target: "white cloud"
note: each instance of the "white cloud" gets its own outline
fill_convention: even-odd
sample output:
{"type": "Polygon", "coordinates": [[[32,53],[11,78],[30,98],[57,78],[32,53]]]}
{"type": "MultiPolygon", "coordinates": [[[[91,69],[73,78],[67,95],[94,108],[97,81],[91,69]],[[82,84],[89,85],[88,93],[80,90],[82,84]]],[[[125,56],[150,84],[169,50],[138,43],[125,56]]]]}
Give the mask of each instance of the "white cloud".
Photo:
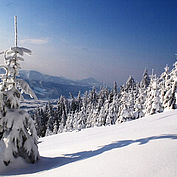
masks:
{"type": "Polygon", "coordinates": [[[22,44],[31,44],[38,45],[47,44],[48,43],[48,39],[33,39],[35,38],[31,39],[29,38],[30,39],[26,39],[20,40],[21,45],[22,44]]]}

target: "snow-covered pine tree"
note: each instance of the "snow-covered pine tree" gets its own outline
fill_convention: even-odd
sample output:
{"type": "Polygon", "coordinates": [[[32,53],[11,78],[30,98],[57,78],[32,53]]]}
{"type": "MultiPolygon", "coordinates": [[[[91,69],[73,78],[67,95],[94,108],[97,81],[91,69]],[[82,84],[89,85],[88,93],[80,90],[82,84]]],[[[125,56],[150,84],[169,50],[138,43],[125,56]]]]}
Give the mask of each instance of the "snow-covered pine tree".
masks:
{"type": "Polygon", "coordinates": [[[80,90],[77,97],[77,111],[81,111],[82,103],[81,94],[80,90]]]}
{"type": "Polygon", "coordinates": [[[71,105],[70,103],[70,107],[70,109],[68,105],[69,105],[68,101],[67,100],[67,99],[62,96],[60,96],[60,98],[57,104],[57,107],[55,115],[55,119],[57,119],[57,121],[58,133],[59,133],[63,132],[65,124],[66,124],[67,117],[68,113],[71,113],[72,112],[71,105]]]}
{"type": "Polygon", "coordinates": [[[106,116],[104,106],[102,106],[100,111],[96,122],[96,126],[102,126],[106,124],[106,116]]]}
{"type": "Polygon", "coordinates": [[[141,80],[139,85],[137,85],[136,92],[137,96],[136,94],[134,109],[134,117],[135,119],[143,117],[145,114],[145,103],[147,96],[147,89],[150,83],[150,77],[149,77],[147,69],[145,69],[143,75],[142,80],[141,80]]]}
{"type": "Polygon", "coordinates": [[[151,79],[147,92],[147,98],[145,102],[145,114],[148,115],[154,114],[160,112],[164,111],[163,110],[163,109],[160,97],[160,89],[158,79],[156,76],[157,75],[153,75],[152,74],[151,79]]]}
{"type": "Polygon", "coordinates": [[[86,91],[83,97],[82,101],[82,105],[84,108],[85,110],[87,108],[88,102],[88,91],[86,91]]]}
{"type": "Polygon", "coordinates": [[[86,113],[87,118],[86,123],[86,128],[88,128],[92,127],[92,117],[94,109],[93,108],[91,102],[89,102],[87,106],[86,113]]]}
{"type": "Polygon", "coordinates": [[[171,76],[171,84],[172,82],[171,86],[172,85],[171,89],[172,91],[172,95],[170,105],[172,109],[176,109],[177,107],[177,60],[173,65],[174,67],[171,72],[170,74],[171,76]]]}
{"type": "Polygon", "coordinates": [[[39,107],[33,111],[32,114],[32,118],[33,118],[37,133],[37,136],[40,137],[41,136],[42,128],[42,116],[40,112],[40,108],[39,107]]]}
{"type": "Polygon", "coordinates": [[[107,117],[109,112],[110,103],[109,102],[109,98],[105,100],[102,111],[101,110],[99,116],[98,114],[98,119],[102,119],[97,121],[100,122],[101,121],[105,127],[106,124],[107,126],[109,121],[107,121],[107,117]]]}
{"type": "Polygon", "coordinates": [[[67,117],[65,113],[66,112],[63,112],[61,117],[61,121],[59,125],[58,132],[58,133],[62,133],[64,130],[65,124],[66,126],[67,117]]]}
{"type": "Polygon", "coordinates": [[[41,126],[40,124],[41,128],[42,131],[41,132],[41,137],[44,137],[46,133],[47,128],[47,124],[49,117],[49,113],[48,115],[49,110],[49,106],[47,103],[44,108],[40,108],[40,110],[39,114],[42,118],[41,121],[41,126]]]}
{"type": "Polygon", "coordinates": [[[116,120],[117,122],[118,116],[119,106],[119,102],[118,98],[117,93],[113,96],[113,101],[109,104],[109,108],[108,113],[106,119],[106,125],[110,125],[115,124],[116,120]]]}
{"type": "Polygon", "coordinates": [[[118,94],[117,82],[115,80],[113,90],[113,94],[116,95],[118,94]]]}
{"type": "Polygon", "coordinates": [[[92,106],[92,108],[95,108],[98,100],[97,99],[97,95],[95,87],[94,86],[90,92],[89,96],[89,100],[92,106]]]}
{"type": "Polygon", "coordinates": [[[73,130],[78,130],[79,127],[78,122],[79,116],[78,112],[76,112],[74,113],[73,126],[73,130]]]}
{"type": "Polygon", "coordinates": [[[66,124],[64,130],[65,132],[69,131],[73,131],[74,127],[73,128],[74,120],[74,113],[72,112],[68,114],[66,124]]]}
{"type": "Polygon", "coordinates": [[[57,134],[58,131],[58,127],[57,120],[55,120],[53,130],[53,134],[57,134]]]}
{"type": "Polygon", "coordinates": [[[22,93],[24,92],[32,97],[36,97],[26,82],[22,80],[15,78],[18,74],[20,67],[19,61],[23,61],[25,60],[21,57],[25,54],[31,54],[31,50],[21,47],[17,47],[17,33],[16,16],[15,19],[15,47],[11,47],[11,48],[3,52],[4,56],[4,65],[1,65],[0,67],[5,69],[5,73],[0,75],[1,80],[0,87],[0,129],[0,141],[2,141],[4,145],[3,152],[3,161],[6,166],[14,160],[14,158],[21,157],[27,161],[33,163],[39,159],[39,154],[37,144],[37,136],[35,127],[32,119],[29,114],[25,111],[20,109],[20,100],[22,97],[22,93]]]}
{"type": "Polygon", "coordinates": [[[96,122],[98,118],[99,112],[97,108],[94,108],[93,112],[91,116],[91,127],[92,127],[96,126],[96,122]]]}
{"type": "Polygon", "coordinates": [[[79,111],[80,121],[80,125],[81,129],[84,129],[86,126],[87,117],[86,112],[84,107],[82,107],[80,113],[79,111]]]}
{"type": "Polygon", "coordinates": [[[149,86],[150,82],[150,77],[149,77],[147,69],[145,69],[143,75],[142,79],[140,83],[140,87],[145,89],[149,86]]]}
{"type": "Polygon", "coordinates": [[[133,77],[131,76],[130,75],[124,87],[124,91],[129,92],[127,91],[134,90],[136,87],[136,83],[133,77]]]}
{"type": "Polygon", "coordinates": [[[163,79],[161,83],[162,87],[161,91],[163,106],[165,110],[172,109],[173,109],[177,108],[177,100],[176,102],[177,98],[177,60],[174,65],[174,67],[170,73],[169,72],[169,68],[167,67],[165,68],[165,72],[160,76],[164,78],[163,79]],[[163,83],[164,81],[164,85],[163,83]]]}
{"type": "Polygon", "coordinates": [[[118,118],[116,122],[116,123],[120,123],[125,121],[129,119],[134,119],[134,108],[135,98],[137,94],[137,85],[133,77],[131,76],[130,75],[125,85],[121,86],[120,91],[120,93],[118,95],[119,101],[119,105],[120,103],[118,114],[118,118]]]}
{"type": "Polygon", "coordinates": [[[134,95],[135,97],[134,93],[135,95],[133,88],[127,92],[126,91],[122,92],[122,96],[120,101],[120,105],[118,114],[118,118],[116,122],[119,123],[132,119],[136,118],[134,116],[134,109],[135,99],[134,95]]]}
{"type": "Polygon", "coordinates": [[[169,68],[167,64],[166,67],[164,69],[165,71],[161,74],[159,79],[160,91],[160,95],[162,104],[164,109],[166,109],[168,106],[167,102],[168,103],[167,99],[165,99],[165,96],[169,89],[170,85],[170,79],[169,68]]]}
{"type": "Polygon", "coordinates": [[[145,115],[144,111],[145,107],[144,109],[145,105],[146,95],[147,94],[146,91],[147,88],[142,87],[144,88],[139,87],[138,90],[137,96],[135,100],[134,111],[134,117],[135,119],[143,117],[145,115]]]}
{"type": "Polygon", "coordinates": [[[80,131],[80,130],[85,128],[86,124],[86,113],[83,107],[80,112],[76,112],[74,115],[73,125],[73,129],[76,130],[80,131]]]}
{"type": "Polygon", "coordinates": [[[101,126],[105,124],[105,120],[102,119],[106,118],[104,116],[104,111],[105,113],[104,108],[104,104],[108,97],[107,92],[107,90],[103,87],[102,87],[98,94],[98,102],[96,106],[97,112],[97,117],[95,121],[95,125],[97,126],[101,126]]]}
{"type": "Polygon", "coordinates": [[[104,125],[112,125],[113,123],[114,118],[115,120],[115,114],[114,110],[110,107],[108,111],[108,113],[106,119],[106,124],[104,125]]]}
{"type": "MultiPolygon", "coordinates": [[[[47,114],[46,112],[48,121],[47,122],[47,126],[45,127],[47,127],[45,136],[48,136],[53,134],[54,125],[54,121],[56,124],[57,122],[58,121],[55,122],[54,111],[52,104],[49,102],[48,105],[49,108],[47,114]]],[[[56,126],[57,128],[57,125],[56,126]]]]}
{"type": "Polygon", "coordinates": [[[73,95],[72,94],[71,92],[70,94],[71,100],[70,104],[70,108],[69,112],[71,112],[75,113],[77,111],[78,107],[77,101],[73,95]]]}

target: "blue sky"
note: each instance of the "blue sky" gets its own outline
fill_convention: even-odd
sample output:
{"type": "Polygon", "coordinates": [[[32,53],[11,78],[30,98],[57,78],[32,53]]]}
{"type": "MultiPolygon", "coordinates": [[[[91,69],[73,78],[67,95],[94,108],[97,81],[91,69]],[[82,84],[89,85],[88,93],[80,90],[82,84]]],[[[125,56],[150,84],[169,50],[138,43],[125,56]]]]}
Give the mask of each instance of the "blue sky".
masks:
{"type": "Polygon", "coordinates": [[[22,65],[24,69],[33,69],[48,74],[62,76],[73,79],[80,79],[88,77],[93,77],[99,80],[107,83],[111,83],[115,80],[120,84],[126,81],[129,75],[133,75],[137,81],[141,78],[144,68],[147,67],[150,73],[153,67],[157,74],[163,71],[164,66],[167,64],[172,67],[172,65],[175,61],[175,53],[177,53],[177,1],[169,0],[114,0],[24,0],[0,0],[0,51],[13,45],[14,41],[13,18],[14,14],[18,16],[18,30],[19,34],[18,41],[19,45],[32,49],[33,53],[32,57],[26,57],[25,61],[22,65]]]}

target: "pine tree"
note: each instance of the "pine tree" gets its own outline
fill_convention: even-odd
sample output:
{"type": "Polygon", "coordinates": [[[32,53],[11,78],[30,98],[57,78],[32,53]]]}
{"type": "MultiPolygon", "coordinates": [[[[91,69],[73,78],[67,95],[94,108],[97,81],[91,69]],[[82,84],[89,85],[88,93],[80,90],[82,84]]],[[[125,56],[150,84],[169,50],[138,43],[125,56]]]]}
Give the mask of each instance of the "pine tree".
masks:
{"type": "Polygon", "coordinates": [[[133,87],[131,87],[132,89],[127,92],[126,91],[122,92],[122,95],[120,101],[120,105],[118,113],[118,118],[116,122],[119,123],[121,123],[128,120],[133,119],[135,118],[134,113],[135,96],[134,90],[135,91],[134,89],[133,91],[133,87]]]}
{"type": "Polygon", "coordinates": [[[53,129],[53,133],[51,134],[57,134],[58,129],[58,125],[56,120],[55,120],[53,129]]]}
{"type": "Polygon", "coordinates": [[[93,109],[96,105],[97,103],[97,95],[95,87],[93,87],[90,93],[89,99],[91,100],[89,100],[92,105],[93,109]]]}
{"type": "Polygon", "coordinates": [[[95,108],[92,113],[91,116],[91,127],[92,127],[96,126],[97,122],[96,124],[98,118],[99,112],[97,108],[95,108]]]}
{"type": "Polygon", "coordinates": [[[82,103],[83,107],[86,109],[89,101],[88,98],[88,92],[86,91],[83,98],[82,103]]]}
{"type": "Polygon", "coordinates": [[[134,90],[136,87],[136,83],[133,77],[131,76],[130,75],[124,87],[124,91],[129,92],[130,90],[134,90]]]}
{"type": "Polygon", "coordinates": [[[99,114],[96,122],[96,126],[102,126],[106,124],[106,116],[104,107],[102,106],[99,114]]]}
{"type": "MultiPolygon", "coordinates": [[[[103,115],[105,116],[102,115],[101,118],[102,119],[104,120],[103,123],[104,126],[109,124],[108,123],[107,117],[109,112],[110,102],[109,104],[109,99],[107,99],[104,103],[103,107],[104,111],[102,111],[102,114],[105,114],[103,115]],[[104,118],[105,118],[106,119],[104,119],[104,118]]],[[[98,117],[100,117],[99,115],[98,117]]]]}
{"type": "Polygon", "coordinates": [[[113,94],[116,95],[118,94],[117,83],[115,80],[113,90],[113,94]]]}
{"type": "MultiPolygon", "coordinates": [[[[48,136],[53,134],[54,125],[55,119],[54,114],[54,110],[52,105],[49,101],[48,106],[49,108],[47,114],[47,119],[48,119],[47,123],[47,127],[46,131],[45,136],[48,136]]],[[[56,122],[57,124],[57,121],[56,122]]],[[[57,128],[57,125],[56,126],[57,128]]]]}
{"type": "Polygon", "coordinates": [[[119,103],[119,101],[116,93],[113,98],[113,100],[111,104],[110,102],[109,108],[106,119],[106,125],[111,125],[115,124],[118,118],[119,103]]]}
{"type": "Polygon", "coordinates": [[[66,123],[68,113],[71,113],[72,111],[71,106],[71,104],[69,109],[69,104],[67,100],[68,99],[66,99],[62,96],[60,96],[60,98],[57,104],[57,108],[55,118],[57,121],[58,132],[61,133],[64,129],[64,127],[66,123]]]}
{"type": "MultiPolygon", "coordinates": [[[[3,155],[3,161],[6,166],[16,158],[21,157],[27,161],[33,163],[39,159],[39,156],[37,144],[37,136],[35,127],[32,119],[29,114],[25,111],[20,109],[20,100],[22,97],[21,93],[25,92],[33,97],[36,97],[26,82],[20,79],[16,78],[18,74],[20,67],[19,61],[25,61],[22,57],[25,53],[27,54],[31,54],[31,50],[20,47],[17,47],[17,37],[15,43],[15,47],[11,47],[10,49],[3,52],[4,56],[4,65],[0,66],[5,69],[5,74],[1,74],[0,93],[1,102],[0,107],[1,114],[0,119],[0,130],[1,134],[0,139],[4,144],[5,149],[3,155]]],[[[16,23],[16,16],[15,21],[16,23]]]]}
{"type": "Polygon", "coordinates": [[[176,97],[177,89],[177,60],[174,65],[174,67],[170,73],[168,73],[168,68],[166,68],[164,76],[165,77],[165,81],[163,82],[165,82],[164,86],[162,90],[162,97],[163,105],[165,110],[168,109],[166,110],[170,109],[174,109],[177,108],[177,102],[176,104],[177,96],[176,97]]]}
{"type": "Polygon", "coordinates": [[[146,111],[146,115],[153,114],[160,112],[164,111],[163,110],[161,101],[160,96],[160,90],[158,80],[156,76],[153,76],[152,75],[150,84],[148,88],[147,98],[145,104],[146,111]]]}
{"type": "Polygon", "coordinates": [[[73,127],[74,121],[74,114],[72,111],[70,114],[69,112],[66,123],[64,130],[64,131],[68,132],[66,131],[73,131],[74,129],[74,125],[73,127]]]}
{"type": "Polygon", "coordinates": [[[145,112],[145,105],[146,97],[147,93],[145,88],[139,87],[138,89],[137,96],[135,100],[134,111],[134,117],[135,119],[143,117],[145,115],[144,110],[145,112]]]}
{"type": "Polygon", "coordinates": [[[143,75],[142,79],[140,83],[140,87],[145,89],[149,86],[150,82],[150,77],[149,77],[147,69],[145,69],[143,75]]]}
{"type": "Polygon", "coordinates": [[[67,117],[65,113],[66,112],[63,112],[61,117],[61,121],[59,125],[58,132],[58,133],[62,133],[64,130],[65,124],[66,126],[67,117]]]}
{"type": "Polygon", "coordinates": [[[42,130],[41,133],[41,137],[44,137],[46,133],[47,128],[47,124],[49,117],[49,113],[48,115],[49,111],[49,106],[47,103],[44,108],[40,108],[40,113],[38,113],[42,116],[41,123],[42,130]]]}
{"type": "Polygon", "coordinates": [[[86,123],[86,128],[88,128],[92,127],[92,117],[94,109],[93,108],[91,102],[89,102],[88,106],[87,104],[86,114],[87,118],[86,123]]]}
{"type": "Polygon", "coordinates": [[[80,90],[77,97],[77,111],[81,111],[82,103],[81,94],[80,90]]]}
{"type": "Polygon", "coordinates": [[[47,103],[44,108],[39,108],[39,107],[35,110],[33,114],[35,115],[33,115],[34,119],[33,117],[35,124],[35,126],[37,131],[37,135],[40,137],[44,137],[46,134],[47,129],[47,125],[49,117],[49,107],[47,103]]]}
{"type": "Polygon", "coordinates": [[[78,107],[77,101],[73,95],[72,94],[71,92],[70,95],[71,99],[70,106],[70,111],[68,112],[72,112],[75,113],[77,111],[78,107]]]}
{"type": "Polygon", "coordinates": [[[104,104],[105,100],[109,99],[108,98],[107,91],[105,88],[103,88],[99,91],[98,96],[98,102],[96,106],[96,108],[98,109],[98,113],[100,111],[104,104]]]}
{"type": "Polygon", "coordinates": [[[40,112],[40,108],[39,107],[35,110],[34,111],[33,115],[32,113],[32,117],[34,121],[34,122],[37,132],[37,136],[40,137],[41,137],[42,127],[42,116],[40,112]]]}
{"type": "Polygon", "coordinates": [[[118,95],[119,105],[117,118],[116,123],[120,123],[130,119],[134,119],[135,118],[134,113],[134,106],[137,93],[137,89],[138,85],[134,80],[132,76],[129,76],[129,77],[125,85],[121,86],[120,91],[118,95]]]}

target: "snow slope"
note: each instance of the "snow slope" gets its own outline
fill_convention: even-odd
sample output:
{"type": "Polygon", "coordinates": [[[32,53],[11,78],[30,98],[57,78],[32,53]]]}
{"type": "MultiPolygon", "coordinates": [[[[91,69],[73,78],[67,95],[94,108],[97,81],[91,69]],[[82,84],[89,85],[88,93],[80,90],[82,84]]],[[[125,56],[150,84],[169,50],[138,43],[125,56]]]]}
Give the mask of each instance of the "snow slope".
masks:
{"type": "Polygon", "coordinates": [[[132,121],[112,126],[86,129],[79,132],[63,133],[39,139],[39,150],[41,157],[40,161],[35,164],[24,164],[21,159],[17,159],[16,163],[7,168],[3,167],[2,162],[0,165],[0,176],[7,175],[37,177],[39,176],[44,177],[50,176],[51,177],[124,177],[177,177],[177,110],[167,112],[158,114],[132,121]]]}

